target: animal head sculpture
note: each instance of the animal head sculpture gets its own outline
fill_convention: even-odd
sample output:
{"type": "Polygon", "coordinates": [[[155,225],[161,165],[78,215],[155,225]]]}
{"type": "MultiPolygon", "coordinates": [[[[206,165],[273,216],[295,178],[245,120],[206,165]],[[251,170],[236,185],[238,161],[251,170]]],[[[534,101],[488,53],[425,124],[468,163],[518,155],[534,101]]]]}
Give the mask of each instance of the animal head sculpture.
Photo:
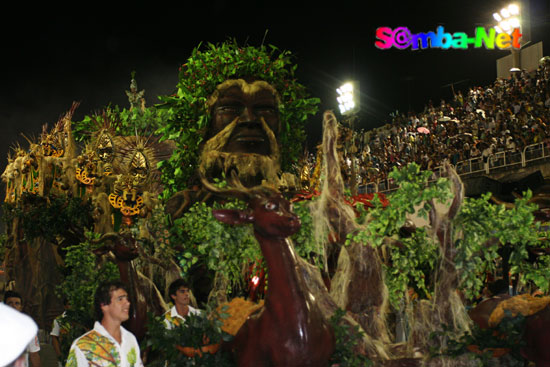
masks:
{"type": "Polygon", "coordinates": [[[202,175],[201,179],[205,187],[212,192],[222,196],[238,198],[248,203],[248,210],[243,210],[223,209],[217,210],[213,210],[213,214],[216,219],[227,224],[234,225],[253,223],[255,231],[265,237],[285,238],[297,232],[300,228],[301,224],[299,219],[292,211],[290,202],[283,197],[277,190],[266,186],[258,186],[251,188],[244,187],[233,172],[232,178],[230,184],[232,188],[228,189],[221,189],[208,182],[202,175]]]}
{"type": "Polygon", "coordinates": [[[97,255],[103,255],[110,251],[111,251],[117,260],[123,262],[128,262],[133,260],[139,256],[137,241],[129,231],[126,231],[121,233],[111,232],[103,234],[98,240],[93,240],[92,243],[104,243],[104,245],[95,249],[94,252],[97,255]]]}

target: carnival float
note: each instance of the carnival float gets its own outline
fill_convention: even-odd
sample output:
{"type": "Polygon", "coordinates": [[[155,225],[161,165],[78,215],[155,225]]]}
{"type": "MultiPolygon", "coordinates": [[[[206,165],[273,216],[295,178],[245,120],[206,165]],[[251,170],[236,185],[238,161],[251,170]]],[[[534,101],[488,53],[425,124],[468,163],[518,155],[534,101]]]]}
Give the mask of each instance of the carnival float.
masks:
{"type": "Polygon", "coordinates": [[[543,345],[548,331],[548,291],[550,287],[548,245],[528,193],[509,206],[492,202],[490,193],[476,198],[466,198],[460,178],[449,162],[439,176],[411,164],[389,174],[396,190],[389,194],[357,192],[361,179],[347,162],[357,153],[358,136],[329,110],[323,114],[323,140],[313,155],[303,151],[306,121],[317,112],[318,100],[309,96],[294,74],[296,68],[292,54],[270,46],[240,46],[232,40],[217,45],[205,44],[196,48],[180,69],[175,94],[158,97],[160,102],[149,107],[132,74],[127,107],[110,106],[74,122],[75,103],[49,128],[46,124],[37,138],[27,137],[28,146],[14,146],[2,177],[6,190],[3,215],[6,228],[1,252],[9,288],[19,291],[27,301],[26,309],[45,330],[62,311],[64,297],[70,304],[64,347],[91,326],[93,290],[101,280],[119,278],[129,285],[133,314],[126,325],[144,345],[146,366],[443,366],[522,365],[528,360],[545,367],[550,360],[543,345]],[[203,316],[192,317],[179,329],[165,330],[159,317],[168,309],[165,296],[168,284],[181,276],[190,281],[198,306],[207,311],[203,316]],[[482,293],[499,276],[523,291],[523,295],[480,302],[482,293]]]}

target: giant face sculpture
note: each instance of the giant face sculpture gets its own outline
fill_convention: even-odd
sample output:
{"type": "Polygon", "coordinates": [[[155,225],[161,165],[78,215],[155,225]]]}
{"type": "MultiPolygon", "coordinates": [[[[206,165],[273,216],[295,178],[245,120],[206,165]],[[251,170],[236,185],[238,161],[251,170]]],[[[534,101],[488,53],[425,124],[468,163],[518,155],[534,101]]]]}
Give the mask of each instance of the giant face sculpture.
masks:
{"type": "Polygon", "coordinates": [[[316,114],[318,99],[308,98],[305,87],[297,82],[292,53],[272,47],[239,46],[235,40],[229,40],[220,44],[204,44],[194,49],[187,62],[180,66],[177,93],[162,98],[165,102],[164,107],[171,107],[175,113],[167,122],[163,130],[165,139],[174,139],[178,147],[171,159],[161,164],[162,180],[166,189],[175,192],[196,185],[197,168],[208,177],[212,178],[228,172],[233,164],[241,180],[246,182],[246,176],[254,175],[256,181],[262,176],[267,179],[266,171],[275,172],[273,168],[265,169],[266,165],[281,167],[289,172],[302,152],[302,144],[305,140],[305,126],[308,115],[316,114]],[[199,168],[196,163],[199,157],[199,168]]]}
{"type": "Polygon", "coordinates": [[[221,170],[226,173],[235,168],[242,179],[253,177],[270,180],[275,178],[280,166],[280,157],[277,137],[280,131],[280,125],[278,108],[279,102],[278,92],[268,83],[260,80],[248,81],[241,79],[230,79],[220,84],[209,98],[208,103],[212,118],[208,138],[201,155],[201,169],[206,171],[221,170]]]}
{"type": "Polygon", "coordinates": [[[268,136],[262,125],[262,118],[276,138],[280,131],[278,108],[278,95],[272,86],[264,81],[256,81],[249,83],[241,79],[236,80],[229,80],[219,85],[216,91],[210,98],[212,118],[212,124],[210,130],[211,137],[216,135],[237,119],[236,124],[221,151],[233,153],[255,153],[265,155],[271,154],[268,136]]]}

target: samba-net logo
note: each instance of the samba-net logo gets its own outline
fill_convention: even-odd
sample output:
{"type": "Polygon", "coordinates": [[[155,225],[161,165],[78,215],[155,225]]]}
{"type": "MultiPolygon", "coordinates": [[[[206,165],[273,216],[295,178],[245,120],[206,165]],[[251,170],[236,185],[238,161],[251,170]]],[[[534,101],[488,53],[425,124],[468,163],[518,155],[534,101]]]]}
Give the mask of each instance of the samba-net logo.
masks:
{"type": "Polygon", "coordinates": [[[452,49],[467,49],[471,44],[475,48],[479,48],[484,47],[491,50],[497,48],[502,50],[514,48],[519,50],[521,35],[519,28],[515,28],[510,34],[506,33],[496,33],[496,29],[490,28],[488,32],[484,27],[477,27],[475,30],[475,37],[470,37],[464,32],[446,33],[443,26],[438,26],[435,32],[431,31],[412,34],[410,30],[406,27],[400,27],[393,29],[389,27],[381,27],[377,28],[375,46],[380,49],[385,50],[394,47],[398,49],[405,49],[410,48],[414,50],[430,48],[452,49]]]}

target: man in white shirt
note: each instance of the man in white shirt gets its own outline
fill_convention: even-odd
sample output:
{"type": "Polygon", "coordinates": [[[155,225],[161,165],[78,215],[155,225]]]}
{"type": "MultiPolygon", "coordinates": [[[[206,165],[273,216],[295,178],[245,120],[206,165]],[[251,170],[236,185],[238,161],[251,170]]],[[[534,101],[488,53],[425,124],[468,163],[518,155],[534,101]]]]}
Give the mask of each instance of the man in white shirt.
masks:
{"type": "Polygon", "coordinates": [[[96,321],[93,329],[80,337],[73,342],[67,361],[66,367],[143,367],[140,355],[139,345],[134,335],[121,326],[122,322],[128,320],[129,316],[130,304],[124,284],[119,281],[100,283],[94,297],[94,307],[96,315],[96,321]]]}
{"type": "Polygon", "coordinates": [[[182,279],[177,279],[169,285],[169,295],[174,305],[171,309],[164,314],[164,321],[167,329],[171,329],[175,326],[179,326],[185,322],[185,318],[189,315],[200,314],[201,311],[190,306],[190,290],[188,284],[182,279]]]}
{"type": "MultiPolygon", "coordinates": [[[[40,345],[36,334],[31,341],[27,346],[23,363],[23,367],[29,367],[29,360],[32,367],[41,367],[41,362],[39,353],[40,349],[40,345]]],[[[20,294],[14,291],[6,291],[4,297],[4,303],[20,312],[23,310],[22,298],[20,294]]]]}
{"type": "Polygon", "coordinates": [[[69,304],[66,298],[63,303],[65,310],[62,314],[55,318],[52,325],[52,329],[50,333],[53,348],[57,356],[59,366],[62,365],[61,361],[63,353],[62,352],[62,342],[70,330],[70,325],[66,318],[66,310],[69,309],[69,304]]]}

